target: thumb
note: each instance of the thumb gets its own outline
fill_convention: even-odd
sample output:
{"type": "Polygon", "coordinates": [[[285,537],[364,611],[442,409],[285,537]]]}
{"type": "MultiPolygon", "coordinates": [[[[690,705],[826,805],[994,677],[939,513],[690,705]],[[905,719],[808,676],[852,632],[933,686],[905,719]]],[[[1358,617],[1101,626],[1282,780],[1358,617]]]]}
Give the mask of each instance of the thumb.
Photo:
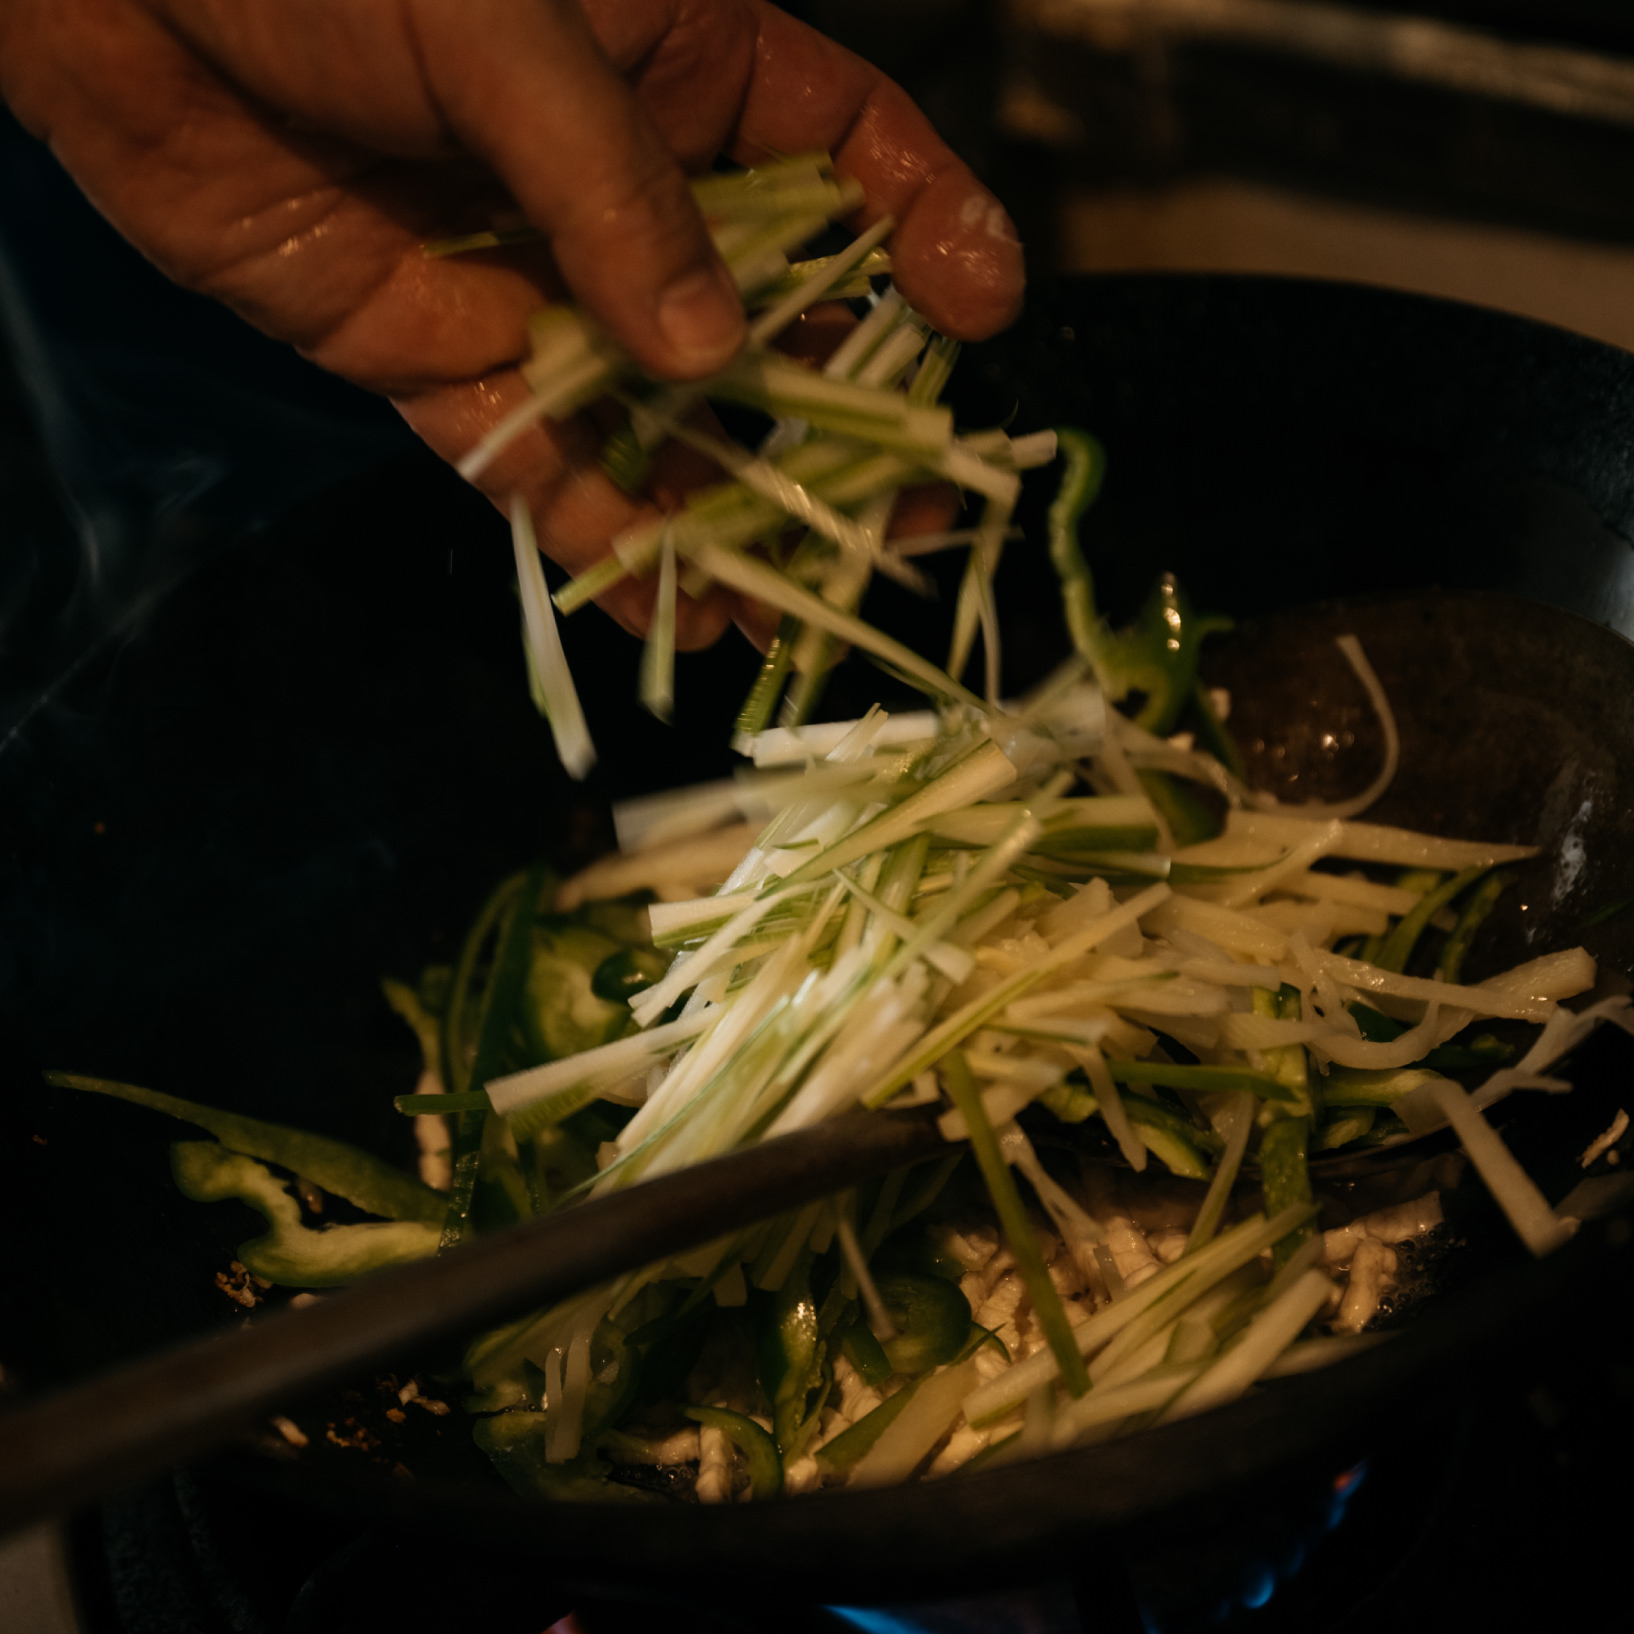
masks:
{"type": "Polygon", "coordinates": [[[548,235],[557,266],[570,291],[643,366],[662,377],[691,378],[722,367],[743,341],[744,325],[739,296],[708,235],[680,166],[633,93],[601,50],[575,0],[470,0],[457,8],[433,4],[422,10],[422,32],[450,36],[429,41],[426,69],[452,131],[499,174],[533,225],[548,235]]]}

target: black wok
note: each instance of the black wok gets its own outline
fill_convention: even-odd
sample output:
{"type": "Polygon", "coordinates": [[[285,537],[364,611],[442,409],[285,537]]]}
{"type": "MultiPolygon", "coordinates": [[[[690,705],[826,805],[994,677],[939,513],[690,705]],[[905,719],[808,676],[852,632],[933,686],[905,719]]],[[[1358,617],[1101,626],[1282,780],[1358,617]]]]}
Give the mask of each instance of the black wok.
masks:
{"type": "MultiPolygon", "coordinates": [[[[605,764],[583,791],[565,782],[525,696],[500,523],[430,461],[409,461],[342,491],[207,566],[52,695],[0,753],[5,1005],[6,1283],[25,1318],[0,1339],[8,1378],[39,1389],[228,1317],[213,1277],[255,1221],[234,1204],[202,1209],[174,1195],[164,1156],[175,1129],[132,1108],[40,1088],[44,1064],[118,1076],[409,1153],[388,1099],[414,1079],[415,1047],[378,999],[377,977],[441,956],[498,874],[540,850],[574,862],[607,842],[606,797],[724,770],[726,723],[753,665],[729,644],[682,669],[682,730],[667,734],[628,703],[636,649],[589,613],[568,628],[605,764]]],[[[1488,966],[1582,940],[1614,970],[1634,970],[1629,913],[1599,914],[1634,892],[1634,648],[1604,628],[1634,629],[1634,358],[1554,330],[1477,310],[1356,288],[1264,280],[1117,278],[1042,287],[1017,332],[968,355],[958,391],[968,423],[1083,423],[1108,445],[1112,471],[1087,535],[1104,605],[1128,612],[1160,569],[1177,570],[1197,603],[1246,620],[1211,660],[1262,772],[1287,792],[1365,782],[1375,765],[1372,722],[1330,648],[1333,633],[1360,634],[1402,716],[1405,770],[1376,816],[1545,848],[1477,952],[1488,966]],[[1342,611],[1284,612],[1343,595],[1342,611]]],[[[1625,1221],[1594,1223],[1547,1264],[1528,1264],[1470,1185],[1452,1204],[1460,1239],[1436,1300],[1390,1344],[1197,1420],[1048,1461],[898,1492],[837,1494],[731,1511],[528,1506],[488,1481],[455,1429],[409,1451],[420,1480],[394,1484],[361,1455],[243,1464],[250,1478],[533,1552],[556,1577],[618,1591],[719,1583],[833,1600],[958,1589],[1084,1561],[1154,1515],[1181,1522],[1409,1431],[1473,1369],[1506,1360],[1627,1278],[1625,1221]]],[[[1609,1120],[1624,1063],[1608,1044],[1585,1057],[1574,1097],[1517,1105],[1510,1136],[1557,1195],[1572,1182],[1572,1159],[1609,1120]]],[[[1013,680],[1023,684],[1062,651],[1053,586],[1018,547],[1000,587],[1013,680]]],[[[837,689],[837,711],[868,701],[888,683],[860,667],[837,689]]]]}

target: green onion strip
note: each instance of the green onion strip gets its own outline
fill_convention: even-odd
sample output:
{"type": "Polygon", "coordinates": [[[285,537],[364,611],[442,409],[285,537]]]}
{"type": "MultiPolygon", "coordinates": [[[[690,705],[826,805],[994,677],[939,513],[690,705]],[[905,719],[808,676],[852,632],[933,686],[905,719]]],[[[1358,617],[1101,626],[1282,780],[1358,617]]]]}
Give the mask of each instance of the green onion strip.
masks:
{"type": "Polygon", "coordinates": [[[1089,1376],[1060,1299],[1042,1257],[1037,1236],[988,1118],[980,1093],[961,1052],[954,1051],[942,1061],[942,1079],[955,1108],[963,1114],[969,1130],[971,1146],[996,1211],[1063,1380],[1071,1396],[1082,1396],[1089,1388],[1089,1376]]]}

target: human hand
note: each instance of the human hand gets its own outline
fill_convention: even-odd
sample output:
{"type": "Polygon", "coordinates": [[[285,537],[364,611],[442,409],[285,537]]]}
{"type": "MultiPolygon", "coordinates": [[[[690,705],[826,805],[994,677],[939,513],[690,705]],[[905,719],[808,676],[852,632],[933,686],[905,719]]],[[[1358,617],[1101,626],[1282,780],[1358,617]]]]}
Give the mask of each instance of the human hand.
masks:
{"type": "MultiPolygon", "coordinates": [[[[895,278],[910,300],[947,333],[979,339],[1015,316],[1022,288],[1021,250],[1002,211],[894,83],[762,0],[234,0],[0,0],[0,92],[119,230],[175,280],[218,298],[327,369],[388,396],[437,453],[456,460],[527,393],[520,375],[529,312],[566,292],[582,304],[653,373],[687,379],[716,368],[742,340],[738,304],[689,197],[684,177],[721,154],[745,164],[774,153],[826,148],[867,193],[861,223],[892,213],[895,278]],[[422,241],[518,205],[546,243],[497,255],[427,260],[422,241]]],[[[518,490],[530,500],[545,550],[572,572],[601,558],[609,539],[697,474],[674,467],[648,498],[627,497],[598,472],[594,431],[584,421],[538,427],[509,447],[480,483],[502,505],[518,490]]],[[[707,645],[739,609],[718,594],[686,608],[676,633],[681,646],[707,645]]],[[[630,583],[609,598],[609,610],[630,628],[645,627],[652,591],[630,583]]]]}

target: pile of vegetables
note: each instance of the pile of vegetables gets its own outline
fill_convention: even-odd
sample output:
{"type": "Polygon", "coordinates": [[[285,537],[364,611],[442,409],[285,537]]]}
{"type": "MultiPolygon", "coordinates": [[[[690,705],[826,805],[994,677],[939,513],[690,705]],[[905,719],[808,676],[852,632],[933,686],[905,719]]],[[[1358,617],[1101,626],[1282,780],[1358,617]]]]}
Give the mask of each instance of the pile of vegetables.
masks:
{"type": "Polygon", "coordinates": [[[1396,770],[1390,707],[1357,645],[1341,644],[1385,723],[1385,763],[1367,791],[1333,808],[1285,808],[1247,788],[1228,732],[1229,704],[1197,681],[1202,621],[1167,579],[1127,630],[1100,619],[1077,528],[1101,478],[1101,451],[1082,433],[959,435],[938,400],[955,353],[890,291],[875,296],[885,222],[839,255],[791,268],[786,255],[858,201],[822,159],[799,159],[698,189],[753,316],[750,349],[702,387],[645,382],[580,313],[555,308],[536,324],[531,401],[466,462],[474,472],[525,423],[613,394],[627,415],[607,446],[608,467],[633,484],[666,436],[703,448],[727,474],[550,598],[525,505],[512,514],[530,674],[566,765],[582,772],[594,758],[554,622],[631,573],[658,577],[657,610],[639,684],[658,712],[671,709],[677,588],[722,583],[778,608],[784,624],[739,719],[740,777],[622,807],[619,854],[562,883],[539,865],[502,883],[475,919],[456,964],[387,990],[424,1045],[422,1084],[397,1102],[424,1137],[421,1181],[339,1143],[102,1080],[56,1077],[188,1119],[216,1138],[176,1146],[176,1179],[190,1197],[245,1199],[269,1225],[238,1257],[265,1280],[318,1288],[860,1107],[935,1106],[949,1154],[620,1277],[472,1341],[462,1367],[478,1442],[519,1490],[582,1499],[684,1494],[708,1501],[889,1481],[1081,1443],[1215,1406],[1271,1373],[1336,1355],[1370,1316],[1329,1273],[1348,1256],[1316,1228],[1311,1155],[1388,1146],[1450,1122],[1528,1246],[1544,1253],[1571,1230],[1513,1163],[1482,1112],[1511,1088],[1536,1084],[1596,1019],[1628,1021],[1626,999],[1568,1011],[1597,975],[1579,948],[1471,984],[1464,955],[1524,848],[1429,836],[1356,820],[1396,770]],[[1030,696],[1003,703],[992,585],[1024,470],[1060,457],[1065,475],[1048,526],[1074,656],[1030,696]],[[945,666],[867,624],[857,611],[874,571],[917,584],[914,553],[941,546],[968,552],[945,666]],[[861,650],[928,695],[926,709],[812,725],[824,677],[845,645],[861,650]],[[821,371],[780,357],[768,342],[814,300],[868,292],[870,309],[821,371]],[[978,499],[973,528],[914,542],[887,538],[897,491],[938,476],[978,499]],[[272,1165],[382,1218],[318,1229],[272,1165]],[[767,416],[756,450],[697,426],[702,397],[767,416]],[[1142,1228],[1127,1180],[1190,1182],[1181,1216],[1142,1228]],[[1491,1029],[1503,1020],[1540,1027],[1520,1058],[1491,1029]],[[963,684],[980,634],[983,688],[963,684]]]}

